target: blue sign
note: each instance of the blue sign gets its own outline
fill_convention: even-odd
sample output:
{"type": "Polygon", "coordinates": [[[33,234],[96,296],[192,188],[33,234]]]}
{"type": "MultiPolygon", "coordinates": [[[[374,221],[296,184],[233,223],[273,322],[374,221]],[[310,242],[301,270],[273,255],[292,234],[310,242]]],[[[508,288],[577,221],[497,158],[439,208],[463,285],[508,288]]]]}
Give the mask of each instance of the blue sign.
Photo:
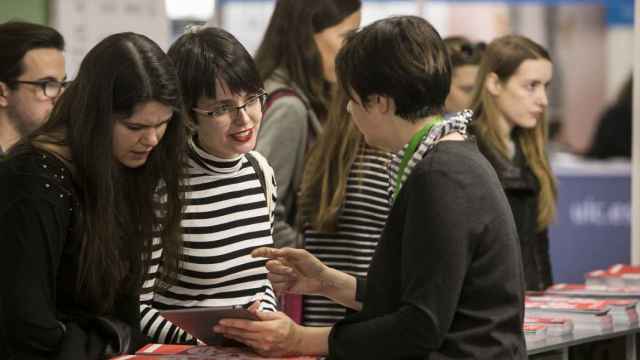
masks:
{"type": "Polygon", "coordinates": [[[630,175],[559,175],[558,180],[558,209],[556,222],[550,227],[550,250],[553,268],[554,282],[584,283],[584,274],[592,270],[605,269],[614,264],[630,262],[630,231],[631,215],[630,192],[630,175]]]}
{"type": "Polygon", "coordinates": [[[606,18],[608,26],[633,26],[634,22],[634,0],[605,0],[604,3],[607,13],[606,18]]]}

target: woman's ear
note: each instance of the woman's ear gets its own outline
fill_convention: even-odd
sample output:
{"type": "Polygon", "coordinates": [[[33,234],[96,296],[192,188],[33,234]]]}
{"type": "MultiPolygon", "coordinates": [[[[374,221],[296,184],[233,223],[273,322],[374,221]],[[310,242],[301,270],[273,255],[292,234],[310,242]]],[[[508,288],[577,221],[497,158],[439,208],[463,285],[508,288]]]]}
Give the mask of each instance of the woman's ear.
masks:
{"type": "Polygon", "coordinates": [[[497,96],[500,94],[503,85],[497,74],[493,73],[489,73],[485,80],[485,84],[484,85],[488,92],[493,96],[497,96]]]}
{"type": "Polygon", "coordinates": [[[387,96],[375,95],[374,94],[375,98],[376,96],[375,103],[378,108],[378,111],[383,114],[391,114],[391,115],[395,114],[395,103],[393,99],[387,96]]]}

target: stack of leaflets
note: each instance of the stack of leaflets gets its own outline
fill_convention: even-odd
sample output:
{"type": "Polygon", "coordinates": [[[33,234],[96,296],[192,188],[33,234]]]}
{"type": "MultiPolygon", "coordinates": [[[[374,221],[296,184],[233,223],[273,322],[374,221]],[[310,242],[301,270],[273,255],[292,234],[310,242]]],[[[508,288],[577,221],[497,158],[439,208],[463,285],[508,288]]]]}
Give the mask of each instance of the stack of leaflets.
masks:
{"type": "Polygon", "coordinates": [[[614,325],[629,326],[633,326],[638,324],[638,313],[636,309],[638,301],[632,299],[610,298],[586,298],[572,297],[550,296],[533,296],[528,298],[533,301],[544,302],[557,302],[573,304],[603,304],[609,308],[609,312],[613,319],[614,325]]]}
{"type": "Polygon", "coordinates": [[[559,283],[548,288],[545,292],[545,294],[552,295],[568,296],[591,297],[620,298],[640,298],[640,286],[635,286],[615,287],[604,285],[595,285],[573,284],[559,283]]]}
{"type": "Polygon", "coordinates": [[[550,337],[554,337],[571,335],[573,333],[574,325],[572,320],[568,318],[563,317],[541,316],[529,316],[524,319],[524,325],[543,325],[547,328],[546,335],[550,337]]]}
{"type": "Polygon", "coordinates": [[[547,327],[542,324],[533,324],[523,323],[523,332],[525,336],[525,341],[528,343],[537,342],[545,339],[547,335],[547,327]]]}
{"type": "Polygon", "coordinates": [[[635,266],[623,264],[617,264],[610,267],[606,270],[596,270],[585,274],[586,285],[606,286],[619,288],[630,287],[636,287],[640,286],[640,266],[635,266]]]}
{"type": "Polygon", "coordinates": [[[112,358],[112,360],[123,360],[127,359],[142,360],[223,360],[231,359],[236,360],[283,360],[287,359],[292,360],[317,360],[317,358],[304,356],[283,358],[266,358],[252,352],[246,348],[230,347],[203,346],[183,345],[157,344],[149,344],[138,350],[135,355],[128,355],[112,358]]]}
{"type": "Polygon", "coordinates": [[[610,313],[610,306],[604,301],[568,301],[559,297],[557,301],[547,301],[547,299],[537,299],[534,297],[525,297],[525,317],[561,317],[570,319],[573,321],[575,329],[584,330],[596,330],[601,331],[613,329],[613,318],[610,313]]]}

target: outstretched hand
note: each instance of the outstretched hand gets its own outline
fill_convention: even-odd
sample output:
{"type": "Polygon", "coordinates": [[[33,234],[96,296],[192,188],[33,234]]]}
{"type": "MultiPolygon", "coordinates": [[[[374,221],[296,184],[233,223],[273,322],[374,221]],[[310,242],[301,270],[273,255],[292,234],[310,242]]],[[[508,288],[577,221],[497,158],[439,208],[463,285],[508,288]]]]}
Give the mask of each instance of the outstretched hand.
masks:
{"type": "Polygon", "coordinates": [[[254,250],[251,255],[254,257],[263,257],[269,259],[265,265],[269,271],[268,277],[272,284],[277,294],[287,293],[312,295],[317,294],[322,295],[323,289],[330,280],[329,267],[325,265],[318,259],[304,249],[284,248],[280,249],[263,247],[254,250]]]}

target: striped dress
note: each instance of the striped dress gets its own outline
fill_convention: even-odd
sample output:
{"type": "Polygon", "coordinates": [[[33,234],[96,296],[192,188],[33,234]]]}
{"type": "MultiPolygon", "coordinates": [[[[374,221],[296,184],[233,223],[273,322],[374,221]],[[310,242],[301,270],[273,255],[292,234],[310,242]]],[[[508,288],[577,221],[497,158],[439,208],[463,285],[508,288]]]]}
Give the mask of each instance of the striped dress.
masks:
{"type": "MultiPolygon", "coordinates": [[[[170,287],[159,283],[157,274],[162,271],[162,251],[159,240],[156,240],[149,273],[145,279],[141,299],[141,329],[156,343],[176,343],[192,341],[191,336],[160,316],[157,310],[191,307],[226,306],[248,306],[257,299],[261,299],[261,310],[276,311],[276,301],[272,286],[268,280],[264,259],[255,259],[250,256],[251,250],[263,246],[272,246],[272,224],[269,216],[273,214],[273,206],[269,209],[259,178],[251,164],[244,155],[232,160],[217,158],[205,152],[192,139],[189,143],[189,157],[188,178],[186,184],[186,206],[181,225],[183,233],[183,256],[176,283],[170,287]]],[[[275,187],[275,178],[267,180],[275,187]]],[[[254,157],[262,156],[253,152],[254,157]]]]}
{"type": "MultiPolygon", "coordinates": [[[[325,264],[338,270],[357,276],[366,276],[373,255],[387,218],[390,209],[388,189],[389,185],[387,170],[387,163],[391,155],[387,153],[366,147],[363,153],[357,156],[348,176],[345,202],[338,219],[338,230],[334,233],[325,233],[309,230],[304,231],[305,249],[317,257],[325,264]]],[[[326,298],[318,296],[303,296],[303,324],[309,326],[331,326],[346,315],[346,308],[326,298]]]]}

